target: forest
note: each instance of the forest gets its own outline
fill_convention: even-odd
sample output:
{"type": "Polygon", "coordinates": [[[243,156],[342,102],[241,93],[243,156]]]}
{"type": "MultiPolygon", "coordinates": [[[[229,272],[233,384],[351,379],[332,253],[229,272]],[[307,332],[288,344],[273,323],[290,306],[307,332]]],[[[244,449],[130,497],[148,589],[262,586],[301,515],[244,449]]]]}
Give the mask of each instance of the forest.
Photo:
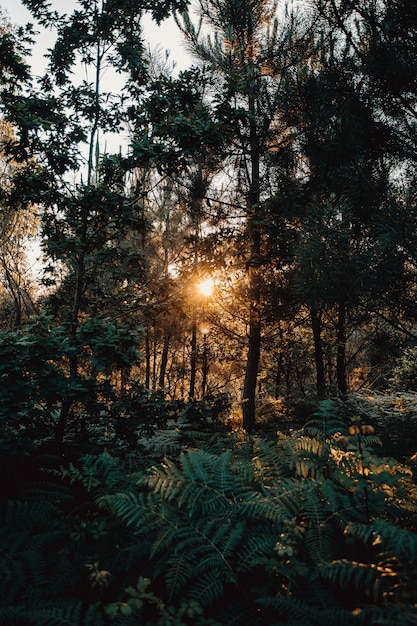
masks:
{"type": "Polygon", "coordinates": [[[408,0],[70,0],[21,0],[33,19],[27,24],[13,24],[0,4],[0,626],[413,626],[417,618],[417,4],[408,0]],[[144,33],[144,18],[178,29],[191,62],[179,69],[173,53],[151,46],[144,33]],[[48,41],[42,63],[33,61],[41,41],[48,41]]]}

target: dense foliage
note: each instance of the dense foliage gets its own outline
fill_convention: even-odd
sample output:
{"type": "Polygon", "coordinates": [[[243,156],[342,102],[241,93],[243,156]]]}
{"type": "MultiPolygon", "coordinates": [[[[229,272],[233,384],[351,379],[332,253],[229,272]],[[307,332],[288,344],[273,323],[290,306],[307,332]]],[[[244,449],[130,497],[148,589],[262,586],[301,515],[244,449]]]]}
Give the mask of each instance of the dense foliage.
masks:
{"type": "Polygon", "coordinates": [[[384,456],[374,427],[355,414],[356,405],[325,401],[302,429],[294,433],[250,438],[213,429],[192,433],[196,423],[182,423],[182,438],[172,439],[169,453],[161,463],[154,460],[165,433],[123,455],[109,453],[56,456],[52,448],[10,448],[3,438],[1,445],[4,497],[1,509],[1,589],[0,624],[70,624],[278,624],[319,625],[339,623],[349,625],[388,624],[402,626],[415,623],[417,538],[416,486],[410,466],[384,456]]]}

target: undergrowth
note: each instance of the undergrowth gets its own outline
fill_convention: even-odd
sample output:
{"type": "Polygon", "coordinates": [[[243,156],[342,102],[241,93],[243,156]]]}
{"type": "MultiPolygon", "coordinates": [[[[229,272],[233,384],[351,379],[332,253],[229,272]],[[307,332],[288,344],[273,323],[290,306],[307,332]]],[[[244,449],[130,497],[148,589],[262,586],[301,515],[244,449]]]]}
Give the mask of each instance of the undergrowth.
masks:
{"type": "MultiPolygon", "coordinates": [[[[159,462],[133,452],[115,457],[105,451],[54,463],[37,452],[37,461],[25,451],[26,464],[30,459],[31,475],[20,476],[19,488],[6,490],[1,507],[0,542],[0,625],[142,625],[157,626],[250,625],[321,626],[347,625],[405,626],[417,623],[417,592],[415,586],[417,571],[417,490],[410,467],[384,455],[375,428],[337,402],[325,401],[302,429],[270,437],[221,433],[197,439],[183,432],[186,443],[159,462]]],[[[19,469],[4,441],[1,445],[7,452],[4,469],[15,476],[19,469]]]]}

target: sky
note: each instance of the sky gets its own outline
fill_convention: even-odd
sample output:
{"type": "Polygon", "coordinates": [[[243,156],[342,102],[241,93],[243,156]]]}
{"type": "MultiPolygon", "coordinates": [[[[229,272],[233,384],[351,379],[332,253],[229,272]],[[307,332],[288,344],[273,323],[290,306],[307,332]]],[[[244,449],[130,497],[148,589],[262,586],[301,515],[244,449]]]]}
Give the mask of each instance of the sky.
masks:
{"type": "MultiPolygon", "coordinates": [[[[172,17],[165,21],[158,27],[148,16],[143,17],[144,37],[152,49],[159,48],[163,51],[170,50],[170,59],[176,62],[176,68],[179,70],[188,67],[191,63],[189,55],[187,54],[178,29],[172,17]]],[[[0,6],[5,12],[13,24],[20,26],[29,22],[33,23],[34,21],[30,13],[22,4],[19,0],[0,0],[0,6]]],[[[43,55],[49,47],[53,44],[54,38],[53,34],[44,30],[38,38],[39,42],[33,54],[33,62],[35,66],[42,67],[43,62],[43,55]]],[[[50,0],[51,8],[63,13],[70,12],[72,7],[76,5],[75,0],[50,0]]],[[[37,26],[35,30],[39,30],[37,26]]]]}

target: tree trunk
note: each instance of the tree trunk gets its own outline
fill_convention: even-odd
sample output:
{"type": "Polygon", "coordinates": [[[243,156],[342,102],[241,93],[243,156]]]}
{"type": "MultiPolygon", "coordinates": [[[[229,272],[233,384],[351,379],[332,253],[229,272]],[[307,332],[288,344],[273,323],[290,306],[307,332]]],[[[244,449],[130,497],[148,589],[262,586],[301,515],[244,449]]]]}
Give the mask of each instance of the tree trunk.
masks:
{"type": "MultiPolygon", "coordinates": [[[[84,290],[85,258],[85,249],[87,234],[88,212],[88,208],[83,207],[81,214],[81,230],[79,240],[79,248],[75,279],[75,286],[71,319],[69,327],[69,339],[74,351],[69,360],[69,376],[71,383],[76,384],[78,380],[78,358],[75,345],[78,329],[79,317],[84,290]]],[[[69,396],[63,399],[59,416],[55,431],[55,442],[60,445],[63,441],[66,427],[68,419],[74,399],[69,396]]]]}
{"type": "MultiPolygon", "coordinates": [[[[243,391],[243,402],[242,406],[243,412],[243,427],[246,432],[250,433],[254,432],[256,420],[255,418],[256,404],[256,389],[260,355],[261,335],[261,330],[259,306],[259,296],[250,305],[249,335],[248,338],[249,342],[244,382],[243,391]]],[[[256,283],[253,287],[259,292],[256,283]]]]}
{"type": "Polygon", "coordinates": [[[316,370],[316,382],[317,394],[320,399],[324,398],[326,394],[325,371],[323,352],[323,347],[321,333],[321,320],[320,315],[316,307],[311,307],[310,311],[312,327],[314,343],[315,360],[316,370]]]}
{"type": "Polygon", "coordinates": [[[255,430],[256,392],[261,346],[261,301],[260,272],[259,267],[261,248],[261,236],[260,227],[258,222],[260,198],[260,154],[259,139],[256,124],[255,80],[253,67],[249,79],[250,150],[251,164],[247,214],[247,230],[251,247],[248,271],[249,275],[249,319],[248,350],[243,389],[242,408],[243,427],[246,432],[251,433],[255,430]]]}
{"type": "Polygon", "coordinates": [[[340,301],[338,307],[337,332],[337,349],[336,374],[337,386],[342,398],[345,398],[347,394],[346,358],[346,305],[345,301],[340,301]]]}
{"type": "Polygon", "coordinates": [[[190,376],[189,399],[191,400],[195,398],[195,386],[196,378],[197,356],[197,330],[196,323],[197,322],[193,321],[192,329],[191,346],[191,367],[190,376]]]}
{"type": "Polygon", "coordinates": [[[202,399],[206,395],[207,387],[207,383],[209,367],[209,360],[207,340],[207,335],[205,332],[203,335],[203,344],[202,367],[202,399]]]}
{"type": "Polygon", "coordinates": [[[165,386],[165,378],[168,360],[170,338],[169,334],[165,331],[164,336],[163,348],[161,358],[158,386],[162,390],[165,386]]]}
{"type": "MultiPolygon", "coordinates": [[[[69,328],[69,337],[70,341],[73,345],[75,353],[69,358],[70,381],[76,385],[78,378],[78,357],[75,350],[76,337],[78,330],[79,318],[84,291],[85,267],[85,259],[87,238],[88,222],[90,211],[85,199],[81,207],[80,218],[80,228],[78,242],[78,253],[77,262],[75,270],[75,285],[72,310],[69,328]]],[[[87,186],[91,186],[94,168],[93,157],[99,124],[100,108],[99,104],[101,61],[101,48],[98,42],[97,47],[96,67],[95,86],[95,116],[93,125],[90,134],[87,179],[87,186]]],[[[63,440],[66,426],[74,400],[73,398],[68,397],[63,399],[59,416],[55,431],[55,442],[60,445],[63,440]]]]}
{"type": "Polygon", "coordinates": [[[157,352],[156,331],[155,322],[153,325],[153,348],[152,369],[152,390],[155,391],[156,387],[156,383],[157,361],[157,352]]]}
{"type": "Polygon", "coordinates": [[[150,390],[151,367],[151,356],[150,345],[149,326],[146,327],[145,344],[145,388],[150,390]]]}

